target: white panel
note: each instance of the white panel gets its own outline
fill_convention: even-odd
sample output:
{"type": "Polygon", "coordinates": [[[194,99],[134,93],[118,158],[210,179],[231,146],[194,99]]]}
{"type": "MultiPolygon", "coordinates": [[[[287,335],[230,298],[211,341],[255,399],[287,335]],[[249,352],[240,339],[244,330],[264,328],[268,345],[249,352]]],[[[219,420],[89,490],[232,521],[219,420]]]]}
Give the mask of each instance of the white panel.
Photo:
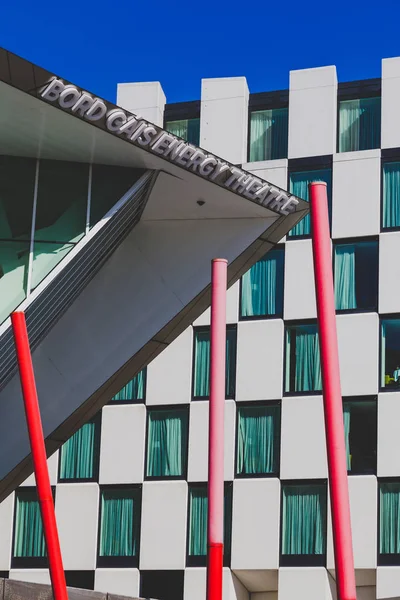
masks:
{"type": "MultiPolygon", "coordinates": [[[[226,320],[227,324],[234,324],[238,322],[239,306],[239,296],[240,282],[238,281],[227,290],[226,307],[226,320]]],[[[210,325],[210,308],[208,308],[198,319],[194,321],[193,326],[203,326],[210,325]]]]}
{"type": "Polygon", "coordinates": [[[388,567],[377,567],[377,573],[376,596],[377,600],[398,600],[400,597],[400,566],[388,567]]]}
{"type": "MultiPolygon", "coordinates": [[[[193,482],[202,482],[208,480],[208,434],[209,412],[209,401],[192,401],[190,408],[189,432],[188,473],[188,481],[193,482]]],[[[236,405],[235,401],[231,400],[225,400],[224,459],[224,477],[225,481],[233,481],[234,475],[235,439],[236,405]]]]}
{"type": "Polygon", "coordinates": [[[375,476],[357,476],[348,478],[350,502],[352,533],[355,569],[372,569],[376,568],[377,558],[376,559],[377,549],[377,481],[375,476]]]}
{"type": "Polygon", "coordinates": [[[186,568],[184,575],[184,600],[206,600],[206,568],[186,568]]]}
{"type": "Polygon", "coordinates": [[[302,568],[298,567],[292,568],[279,568],[279,600],[293,600],[297,599],[318,600],[333,600],[335,597],[334,583],[325,568],[321,567],[309,568],[302,568]]]}
{"type": "Polygon", "coordinates": [[[287,189],[288,179],[288,159],[278,159],[274,160],[260,161],[243,164],[243,169],[253,173],[257,176],[283,189],[287,189]]]}
{"type": "Polygon", "coordinates": [[[311,240],[292,240],[286,244],[285,249],[284,310],[284,320],[316,318],[316,308],[314,276],[312,254],[312,245],[311,240]]]}
{"type": "Polygon", "coordinates": [[[12,543],[13,514],[14,502],[14,493],[11,493],[0,505],[0,533],[1,531],[0,539],[0,570],[8,571],[10,567],[10,563],[12,543]]]}
{"type": "Polygon", "coordinates": [[[104,593],[117,594],[129,597],[139,597],[139,570],[130,568],[116,569],[109,568],[107,569],[101,569],[97,568],[95,572],[95,582],[94,587],[95,591],[103,592],[104,593]]]}
{"type": "Polygon", "coordinates": [[[367,150],[369,151],[341,153],[333,156],[333,188],[332,211],[333,217],[332,238],[340,238],[374,235],[378,234],[380,230],[380,173],[381,169],[380,150],[367,150]]]}
{"type": "Polygon", "coordinates": [[[279,558],[280,484],[279,479],[271,478],[269,479],[238,479],[234,480],[233,501],[232,550],[231,569],[277,569],[279,558]]]}
{"type": "Polygon", "coordinates": [[[400,412],[400,392],[390,392],[378,395],[378,426],[377,471],[378,477],[400,476],[400,463],[399,459],[400,453],[400,438],[399,434],[400,412]]]}
{"type": "Polygon", "coordinates": [[[102,423],[99,480],[100,484],[138,483],[143,482],[146,415],[146,409],[144,405],[112,405],[103,407],[102,418],[102,423]]]}
{"type": "Polygon", "coordinates": [[[379,241],[379,313],[383,313],[400,312],[400,265],[397,258],[400,254],[400,232],[389,232],[380,234],[379,241]]]}
{"type": "Polygon", "coordinates": [[[283,374],[283,346],[284,332],[283,321],[279,319],[260,321],[243,321],[238,324],[238,332],[237,366],[236,389],[236,401],[271,399],[277,399],[282,397],[283,374]]]}
{"type": "Polygon", "coordinates": [[[51,583],[49,571],[48,569],[20,569],[22,570],[14,569],[9,570],[9,578],[14,580],[28,582],[33,583],[37,583],[50,585],[51,583]]]}
{"type": "Polygon", "coordinates": [[[323,401],[321,396],[283,398],[282,403],[281,448],[281,468],[280,475],[282,479],[314,479],[327,477],[327,465],[323,401]]]}
{"type": "Polygon", "coordinates": [[[164,111],[166,98],[160,83],[158,82],[145,82],[143,83],[120,83],[117,87],[117,104],[123,108],[163,128],[164,111]]]}
{"type": "Polygon", "coordinates": [[[202,79],[201,104],[200,139],[200,146],[235,164],[243,164],[247,158],[248,101],[249,97],[249,91],[245,77],[202,79]]]}
{"type": "MultiPolygon", "coordinates": [[[[50,484],[54,486],[57,482],[58,470],[58,459],[59,453],[57,450],[52,456],[48,458],[47,462],[49,473],[50,480],[50,484]]],[[[34,474],[33,473],[20,485],[24,486],[35,487],[36,483],[34,474]]]]}
{"type": "Polygon", "coordinates": [[[395,58],[382,59],[382,111],[381,134],[381,148],[395,148],[400,146],[400,113],[398,109],[400,102],[400,58],[395,58]]]}
{"type": "Polygon", "coordinates": [[[378,339],[378,315],[374,313],[361,314],[337,315],[337,329],[339,349],[340,369],[341,387],[343,396],[376,394],[378,390],[378,356],[379,352],[378,339]]]}
{"type": "Polygon", "coordinates": [[[64,484],[57,486],[56,495],[56,516],[58,525],[61,548],[65,570],[94,570],[96,562],[98,513],[99,501],[99,486],[93,483],[64,484]]]}
{"type": "Polygon", "coordinates": [[[336,68],[332,66],[301,70],[290,72],[289,113],[289,145],[288,154],[289,158],[323,155],[333,154],[336,149],[337,92],[337,81],[336,68]]]}
{"type": "Polygon", "coordinates": [[[142,513],[140,556],[140,570],[156,569],[160,570],[169,569],[181,569],[185,568],[186,546],[187,499],[187,483],[183,481],[163,481],[159,482],[144,482],[143,487],[142,513]]]}
{"type": "Polygon", "coordinates": [[[148,365],[147,376],[146,405],[178,404],[180,403],[187,404],[191,401],[191,376],[192,366],[193,328],[189,327],[156,358],[148,365]]]}

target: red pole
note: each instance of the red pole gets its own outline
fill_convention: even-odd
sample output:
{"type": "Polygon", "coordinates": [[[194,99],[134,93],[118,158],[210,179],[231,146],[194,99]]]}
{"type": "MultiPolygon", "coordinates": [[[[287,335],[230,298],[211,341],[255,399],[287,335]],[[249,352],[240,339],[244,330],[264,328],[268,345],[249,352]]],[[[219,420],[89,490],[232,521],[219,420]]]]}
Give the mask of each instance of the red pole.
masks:
{"type": "Polygon", "coordinates": [[[210,359],[210,391],[209,414],[209,468],[208,491],[208,544],[207,577],[207,600],[222,600],[223,560],[223,525],[224,503],[224,421],[225,387],[226,333],[226,300],[227,278],[227,259],[213,259],[212,264],[211,293],[211,336],[210,359]]]}
{"type": "Polygon", "coordinates": [[[24,312],[15,312],[11,315],[17,358],[19,366],[21,384],[34,467],[38,497],[41,513],[49,563],[49,567],[54,600],[68,600],[66,584],[59,541],[52,493],[50,483],[45,446],[37,393],[31,356],[24,312]]]}
{"type": "Polygon", "coordinates": [[[335,310],[328,208],[326,183],[314,182],[309,185],[309,190],[311,209],[311,223],[315,282],[323,390],[326,437],[334,551],[338,600],[356,600],[356,591],[351,526],[343,416],[335,310]]]}

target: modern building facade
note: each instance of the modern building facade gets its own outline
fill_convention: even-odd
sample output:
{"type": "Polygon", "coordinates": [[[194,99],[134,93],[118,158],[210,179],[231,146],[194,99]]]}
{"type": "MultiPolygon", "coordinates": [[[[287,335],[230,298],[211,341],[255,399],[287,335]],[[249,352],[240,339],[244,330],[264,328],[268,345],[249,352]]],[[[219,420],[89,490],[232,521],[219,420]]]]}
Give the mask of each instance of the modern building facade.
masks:
{"type": "MultiPolygon", "coordinates": [[[[382,78],[338,84],[335,66],[290,72],[289,90],[250,94],[245,78],[203,79],[200,101],[168,105],[160,83],[120,83],[116,104],[306,200],[308,181],[327,181],[331,218],[332,252],[357,592],[359,600],[400,598],[400,443],[397,429],[400,416],[400,272],[397,257],[400,252],[400,58],[382,60],[382,78]]],[[[307,216],[228,290],[225,425],[225,543],[224,598],[231,600],[335,599],[335,587],[316,311],[309,220],[307,216]]],[[[99,590],[169,600],[205,600],[207,442],[209,375],[209,313],[208,309],[48,460],[68,584],[99,590]]],[[[49,582],[32,476],[0,505],[0,569],[4,577],[49,582]]]]}

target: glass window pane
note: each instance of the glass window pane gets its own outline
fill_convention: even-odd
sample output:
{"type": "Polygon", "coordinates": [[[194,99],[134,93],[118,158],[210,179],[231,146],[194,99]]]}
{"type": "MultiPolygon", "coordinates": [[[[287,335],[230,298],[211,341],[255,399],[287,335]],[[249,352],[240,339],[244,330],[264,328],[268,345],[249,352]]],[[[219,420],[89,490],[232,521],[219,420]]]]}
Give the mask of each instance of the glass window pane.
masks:
{"type": "Polygon", "coordinates": [[[381,388],[396,389],[400,388],[400,319],[387,319],[381,321],[381,388]]]}
{"type": "Polygon", "coordinates": [[[141,371],[125,386],[114,396],[111,400],[115,402],[131,402],[140,401],[144,400],[145,395],[146,375],[146,368],[141,371]]]}
{"type": "Polygon", "coordinates": [[[0,238],[7,240],[30,240],[32,223],[32,217],[36,164],[36,160],[34,159],[6,156],[0,156],[0,238]]]}
{"type": "Polygon", "coordinates": [[[95,470],[96,462],[98,451],[98,420],[92,420],[84,425],[68,440],[62,445],[60,453],[60,480],[81,479],[93,479],[97,477],[95,470]]]}
{"type": "Polygon", "coordinates": [[[380,531],[379,550],[380,554],[400,554],[400,481],[380,483],[380,531]]]}
{"type": "Polygon", "coordinates": [[[287,327],[286,350],[286,377],[285,392],[303,392],[318,391],[322,389],[319,340],[317,325],[300,325],[287,327]]]}
{"type": "Polygon", "coordinates": [[[252,111],[250,117],[250,144],[249,161],[251,162],[283,158],[287,158],[288,140],[288,108],[282,108],[280,109],[274,109],[259,111],[252,111]]]}
{"type": "Polygon", "coordinates": [[[378,242],[362,242],[346,244],[336,244],[334,251],[334,267],[335,301],[337,310],[376,310],[378,297],[378,242]]]}
{"type": "MultiPolygon", "coordinates": [[[[331,222],[332,188],[332,169],[320,169],[301,172],[294,172],[290,173],[290,192],[308,202],[309,202],[309,183],[316,181],[322,181],[327,183],[328,206],[330,222],[331,222]]],[[[311,232],[311,226],[310,215],[308,214],[288,232],[288,237],[309,236],[311,232]]]]}
{"type": "MultiPolygon", "coordinates": [[[[207,553],[207,529],[208,507],[208,498],[207,485],[201,486],[189,486],[189,521],[188,554],[189,557],[206,557],[207,553]]],[[[232,486],[225,486],[224,491],[224,558],[226,559],[230,554],[231,543],[232,503],[232,486]]]]}
{"type": "Polygon", "coordinates": [[[305,485],[283,485],[283,495],[282,544],[282,555],[323,555],[326,551],[326,486],[307,484],[305,485]]]}
{"type": "Polygon", "coordinates": [[[166,130],[174,135],[183,139],[197,146],[199,145],[200,133],[200,118],[195,118],[193,119],[189,119],[172,121],[166,122],[166,130]]]}
{"type": "Polygon", "coordinates": [[[284,249],[272,250],[262,259],[255,264],[242,276],[241,295],[241,317],[268,316],[279,316],[283,314],[283,295],[284,273],[284,249]]]}
{"type": "Polygon", "coordinates": [[[382,218],[383,228],[400,227],[400,162],[384,163],[383,170],[383,214],[382,218]]]}
{"type": "Polygon", "coordinates": [[[86,224],[86,219],[89,177],[89,168],[87,164],[48,160],[40,160],[39,179],[35,231],[35,240],[39,241],[62,242],[69,242],[76,243],[84,235],[86,224]]]}
{"type": "Polygon", "coordinates": [[[376,400],[366,400],[364,401],[343,401],[343,407],[344,425],[348,473],[353,474],[376,474],[377,448],[377,411],[376,400]]]}
{"type": "Polygon", "coordinates": [[[341,101],[339,107],[339,152],[344,152],[364,150],[380,147],[381,121],[381,97],[375,98],[366,98],[341,101]]]}
{"type": "Polygon", "coordinates": [[[0,323],[2,323],[9,315],[26,297],[29,256],[29,242],[24,242],[0,242],[0,296],[1,300],[0,323]]]}
{"type": "Polygon", "coordinates": [[[147,473],[147,477],[179,477],[184,475],[186,471],[187,439],[188,431],[188,415],[187,410],[180,410],[172,409],[170,410],[150,410],[148,414],[147,473]]]}
{"type": "Polygon", "coordinates": [[[18,558],[23,557],[46,557],[46,551],[40,509],[35,490],[18,490],[16,493],[16,509],[14,539],[14,557],[18,558]]]}
{"type": "Polygon", "coordinates": [[[46,242],[42,242],[34,241],[33,255],[32,274],[31,288],[34,289],[56,266],[74,247],[74,244],[68,243],[61,243],[61,244],[46,242]]]}
{"type": "Polygon", "coordinates": [[[101,513],[100,534],[99,557],[132,557],[137,555],[138,549],[139,507],[138,491],[124,488],[117,489],[111,489],[103,490],[101,494],[101,513]]]}
{"type": "MultiPolygon", "coordinates": [[[[203,331],[195,330],[194,387],[194,398],[208,398],[210,393],[209,389],[210,345],[210,330],[208,329],[203,331]]],[[[236,374],[236,353],[237,329],[227,328],[226,337],[226,372],[225,381],[226,383],[225,390],[227,398],[233,398],[235,394],[236,374]]]]}
{"type": "Polygon", "coordinates": [[[116,204],[141,176],[145,170],[117,166],[93,165],[92,170],[91,202],[90,213],[90,226],[92,227],[105,216],[112,207],[116,204]]]}
{"type": "Polygon", "coordinates": [[[270,405],[257,405],[253,406],[240,407],[238,411],[237,446],[237,474],[263,474],[276,473],[278,469],[278,460],[280,424],[279,421],[279,407],[270,405]]]}

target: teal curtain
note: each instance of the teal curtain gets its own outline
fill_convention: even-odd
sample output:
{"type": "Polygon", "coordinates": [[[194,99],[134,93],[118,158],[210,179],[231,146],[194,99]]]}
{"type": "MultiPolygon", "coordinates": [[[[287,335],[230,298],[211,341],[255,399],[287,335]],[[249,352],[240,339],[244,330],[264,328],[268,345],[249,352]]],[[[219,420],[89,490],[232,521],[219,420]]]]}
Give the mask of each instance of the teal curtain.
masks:
{"type": "Polygon", "coordinates": [[[351,408],[349,404],[344,404],[343,409],[344,426],[345,440],[346,452],[347,466],[347,470],[351,472],[351,464],[352,460],[350,446],[350,438],[351,416],[351,408]]]}
{"type": "Polygon", "coordinates": [[[208,508],[207,487],[201,488],[192,488],[190,489],[189,540],[189,556],[207,556],[207,512],[208,508]]]}
{"type": "Polygon", "coordinates": [[[324,554],[326,550],[326,492],[322,486],[304,485],[294,486],[285,486],[283,490],[283,512],[282,535],[282,555],[317,555],[324,554]]]}
{"type": "Polygon", "coordinates": [[[344,245],[335,245],[335,252],[334,275],[335,299],[336,309],[340,310],[357,308],[356,293],[356,248],[354,244],[346,244],[344,245]]]}
{"type": "Polygon", "coordinates": [[[36,498],[36,492],[17,492],[15,524],[14,557],[46,557],[46,550],[39,504],[36,498]]]}
{"type": "Polygon", "coordinates": [[[126,401],[130,401],[143,400],[144,398],[145,381],[146,373],[146,368],[137,374],[133,379],[112,398],[112,401],[117,401],[121,402],[126,401]]]}
{"type": "Polygon", "coordinates": [[[199,145],[200,131],[200,118],[195,118],[193,119],[179,120],[175,121],[171,121],[166,123],[166,130],[176,136],[182,138],[188,142],[197,146],[199,145]]]}
{"type": "Polygon", "coordinates": [[[277,465],[277,435],[279,426],[278,417],[279,408],[276,406],[252,406],[248,407],[239,408],[238,414],[237,459],[237,473],[250,474],[254,474],[271,473],[275,472],[277,465]]]}
{"type": "Polygon", "coordinates": [[[99,551],[99,556],[135,556],[137,544],[134,525],[137,507],[137,502],[133,492],[122,489],[102,491],[101,500],[100,548],[99,551]]]}
{"type": "MultiPolygon", "coordinates": [[[[195,354],[194,379],[194,397],[209,397],[210,391],[210,329],[206,331],[195,331],[195,346],[194,350],[195,354]]],[[[226,370],[225,379],[226,387],[225,391],[227,397],[233,397],[235,393],[236,365],[236,330],[231,329],[227,329],[226,336],[226,370]]]]}
{"type": "Polygon", "coordinates": [[[278,315],[282,314],[283,304],[283,278],[284,250],[278,249],[271,251],[262,259],[255,264],[242,276],[241,297],[241,316],[246,317],[272,315],[278,315]]]}
{"type": "Polygon", "coordinates": [[[379,546],[381,554],[400,554],[400,483],[396,482],[380,483],[380,537],[379,546]]]}
{"type": "Polygon", "coordinates": [[[277,159],[287,157],[288,141],[288,108],[275,109],[251,112],[250,121],[250,149],[249,162],[277,159]]]}
{"type": "MultiPolygon", "coordinates": [[[[309,191],[308,189],[309,183],[316,181],[322,181],[327,183],[327,190],[329,210],[329,214],[331,218],[332,179],[332,173],[331,169],[320,169],[318,170],[300,172],[294,172],[290,174],[290,192],[308,202],[309,202],[309,191]]],[[[288,236],[291,237],[310,235],[311,231],[311,226],[310,215],[308,214],[288,232],[288,236]]]]}
{"type": "MultiPolygon", "coordinates": [[[[294,370],[294,387],[293,391],[299,392],[304,391],[315,391],[322,390],[319,339],[317,327],[313,325],[296,327],[289,330],[289,344],[287,352],[290,357],[290,350],[293,342],[295,347],[294,352],[294,365],[291,364],[291,360],[289,357],[289,363],[292,374],[294,370]]],[[[287,387],[286,391],[290,391],[287,387]]]]}
{"type": "Polygon", "coordinates": [[[60,467],[60,479],[89,479],[94,477],[94,463],[95,445],[96,425],[96,421],[91,421],[79,429],[61,448],[60,467]]]}
{"type": "Polygon", "coordinates": [[[379,148],[380,144],[381,124],[381,97],[340,101],[339,110],[339,152],[344,152],[364,150],[375,148],[379,148]]]}
{"type": "Polygon", "coordinates": [[[384,163],[383,172],[383,228],[400,227],[400,162],[384,163]]]}
{"type": "Polygon", "coordinates": [[[186,453],[187,427],[187,411],[173,410],[155,410],[149,411],[148,420],[148,439],[147,476],[157,477],[180,476],[184,474],[185,459],[186,453]]]}

